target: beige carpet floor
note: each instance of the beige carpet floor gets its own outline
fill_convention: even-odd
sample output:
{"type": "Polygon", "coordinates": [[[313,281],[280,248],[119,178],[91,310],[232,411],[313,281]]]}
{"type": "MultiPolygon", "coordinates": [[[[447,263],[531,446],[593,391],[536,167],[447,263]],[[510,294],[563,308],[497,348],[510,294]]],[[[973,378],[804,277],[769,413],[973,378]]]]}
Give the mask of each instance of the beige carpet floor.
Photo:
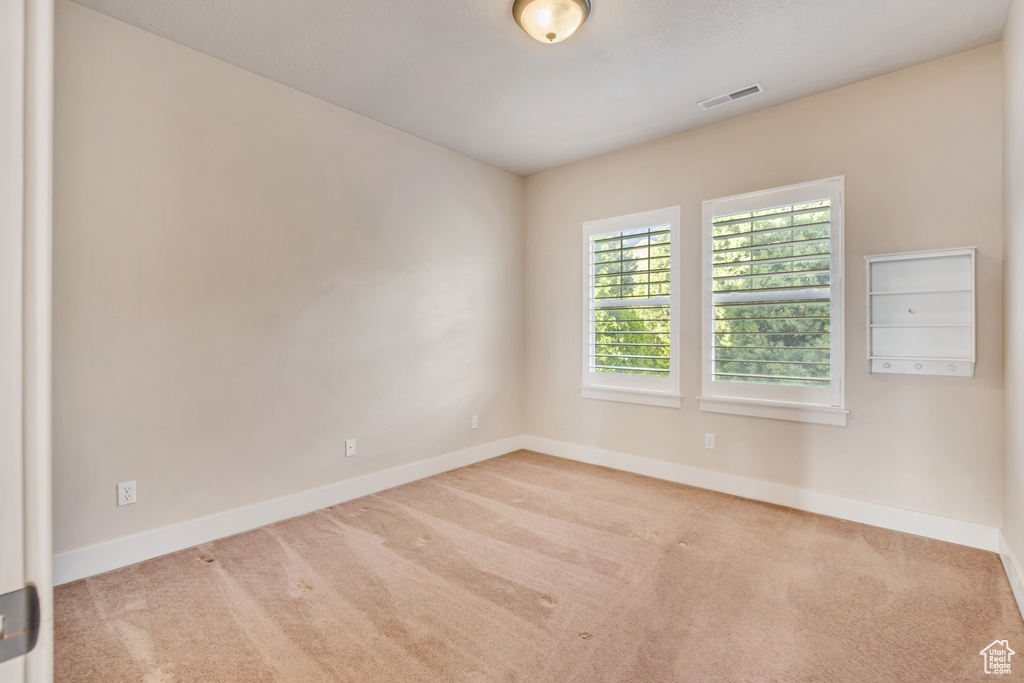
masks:
{"type": "Polygon", "coordinates": [[[996,554],[527,452],[519,452],[56,589],[56,676],[62,682],[172,681],[254,682],[492,682],[849,681],[986,681],[980,650],[998,638],[1022,653],[1009,680],[1024,677],[1024,626],[996,554]]]}

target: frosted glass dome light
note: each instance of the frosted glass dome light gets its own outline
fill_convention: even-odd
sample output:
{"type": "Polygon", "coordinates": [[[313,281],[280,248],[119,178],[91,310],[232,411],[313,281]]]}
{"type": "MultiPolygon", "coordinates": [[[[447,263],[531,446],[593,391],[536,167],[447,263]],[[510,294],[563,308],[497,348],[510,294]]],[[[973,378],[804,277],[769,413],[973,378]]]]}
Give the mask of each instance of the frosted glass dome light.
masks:
{"type": "Polygon", "coordinates": [[[525,32],[538,41],[544,43],[558,43],[570,37],[588,18],[591,9],[590,0],[515,0],[513,7],[513,15],[516,21],[525,32]]]}

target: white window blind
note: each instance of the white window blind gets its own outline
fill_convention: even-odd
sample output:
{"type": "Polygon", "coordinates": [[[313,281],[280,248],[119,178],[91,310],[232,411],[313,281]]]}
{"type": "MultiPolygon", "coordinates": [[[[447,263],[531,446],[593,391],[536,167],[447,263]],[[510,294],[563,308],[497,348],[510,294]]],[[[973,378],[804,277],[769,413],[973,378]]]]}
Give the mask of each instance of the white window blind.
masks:
{"type": "Polygon", "coordinates": [[[678,325],[675,319],[673,291],[676,269],[673,252],[678,234],[678,207],[588,223],[585,227],[585,267],[584,396],[666,405],[656,400],[637,399],[637,395],[667,394],[678,400],[677,353],[673,346],[678,325]],[[587,393],[588,388],[632,392],[632,398],[587,393]]]}
{"type": "Polygon", "coordinates": [[[595,372],[656,376],[670,374],[670,294],[671,232],[669,224],[595,236],[591,241],[593,302],[591,324],[590,363],[595,372]]]}
{"type": "Polygon", "coordinates": [[[829,199],[713,218],[713,306],[714,310],[713,371],[714,381],[766,383],[826,387],[831,383],[831,290],[831,209],[829,199]]]}
{"type": "Polygon", "coordinates": [[[704,202],[704,367],[701,409],[845,425],[843,390],[844,354],[842,274],[843,178],[825,180],[704,202]]]}

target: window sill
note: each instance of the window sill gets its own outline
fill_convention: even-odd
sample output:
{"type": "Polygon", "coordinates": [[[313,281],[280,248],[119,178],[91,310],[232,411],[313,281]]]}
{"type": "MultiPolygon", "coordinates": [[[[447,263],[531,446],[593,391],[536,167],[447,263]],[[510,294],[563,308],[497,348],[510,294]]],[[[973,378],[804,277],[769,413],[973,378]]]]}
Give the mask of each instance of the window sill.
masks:
{"type": "Polygon", "coordinates": [[[581,386],[580,389],[582,398],[606,400],[628,403],[642,404],[673,408],[681,408],[683,398],[679,395],[662,392],[624,388],[581,386]]]}
{"type": "Polygon", "coordinates": [[[774,419],[779,419],[845,427],[849,410],[829,406],[738,398],[714,397],[697,397],[702,411],[742,415],[774,419]]]}

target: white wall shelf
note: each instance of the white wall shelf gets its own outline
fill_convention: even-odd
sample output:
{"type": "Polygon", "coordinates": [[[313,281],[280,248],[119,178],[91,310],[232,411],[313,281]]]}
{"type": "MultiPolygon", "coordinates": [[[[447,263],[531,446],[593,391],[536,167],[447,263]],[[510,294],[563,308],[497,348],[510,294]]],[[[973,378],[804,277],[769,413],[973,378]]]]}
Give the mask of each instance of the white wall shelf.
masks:
{"type": "MultiPolygon", "coordinates": [[[[965,292],[969,292],[974,291],[971,289],[944,289],[940,290],[912,290],[892,291],[870,292],[871,295],[895,295],[918,294],[939,294],[965,292]]],[[[865,257],[870,259],[876,257],[865,257]]]]}
{"type": "Polygon", "coordinates": [[[949,324],[873,324],[869,327],[876,328],[930,328],[953,327],[973,327],[969,324],[959,324],[951,323],[949,324]]]}
{"type": "Polygon", "coordinates": [[[920,374],[973,377],[975,361],[976,316],[975,307],[975,247],[867,256],[868,361],[871,373],[920,374]]]}

